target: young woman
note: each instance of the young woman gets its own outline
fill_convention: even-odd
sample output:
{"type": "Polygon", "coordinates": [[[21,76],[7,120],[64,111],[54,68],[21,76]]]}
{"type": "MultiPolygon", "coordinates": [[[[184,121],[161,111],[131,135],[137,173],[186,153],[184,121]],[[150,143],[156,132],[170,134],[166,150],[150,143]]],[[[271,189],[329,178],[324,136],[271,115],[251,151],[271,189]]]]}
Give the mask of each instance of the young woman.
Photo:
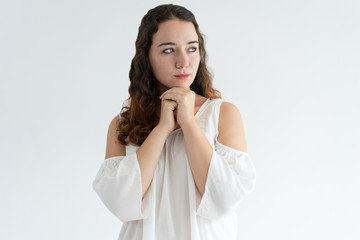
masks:
{"type": "Polygon", "coordinates": [[[108,132],[105,161],[102,165],[93,183],[93,187],[109,210],[123,222],[119,239],[149,239],[154,240],[195,239],[236,239],[237,225],[235,210],[242,199],[255,187],[255,169],[247,151],[244,130],[239,110],[233,104],[220,100],[220,93],[213,88],[211,78],[206,66],[206,55],[203,38],[193,14],[183,7],[169,4],[153,8],[143,17],[136,42],[136,54],[131,63],[129,97],[120,113],[111,121],[108,132]]]}

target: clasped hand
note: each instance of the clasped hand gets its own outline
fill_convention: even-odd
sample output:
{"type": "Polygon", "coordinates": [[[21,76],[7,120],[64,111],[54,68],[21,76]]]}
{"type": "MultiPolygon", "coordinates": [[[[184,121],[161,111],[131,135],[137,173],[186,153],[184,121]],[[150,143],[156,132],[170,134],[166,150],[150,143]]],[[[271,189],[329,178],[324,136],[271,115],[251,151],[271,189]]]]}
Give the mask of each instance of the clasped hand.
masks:
{"type": "Polygon", "coordinates": [[[160,117],[159,126],[166,128],[170,133],[179,126],[183,128],[188,124],[192,124],[195,119],[194,115],[195,93],[189,89],[181,88],[171,88],[163,93],[160,97],[161,101],[161,112],[160,117]]]}

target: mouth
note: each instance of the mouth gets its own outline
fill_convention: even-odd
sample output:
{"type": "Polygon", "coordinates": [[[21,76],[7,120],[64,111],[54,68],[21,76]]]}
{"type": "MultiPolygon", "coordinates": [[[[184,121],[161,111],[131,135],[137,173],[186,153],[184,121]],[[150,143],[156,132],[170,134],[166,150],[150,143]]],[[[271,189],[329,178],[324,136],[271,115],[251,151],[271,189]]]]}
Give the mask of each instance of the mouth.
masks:
{"type": "Polygon", "coordinates": [[[189,77],[191,75],[189,74],[181,74],[177,75],[173,75],[177,78],[180,79],[185,79],[189,77]]]}

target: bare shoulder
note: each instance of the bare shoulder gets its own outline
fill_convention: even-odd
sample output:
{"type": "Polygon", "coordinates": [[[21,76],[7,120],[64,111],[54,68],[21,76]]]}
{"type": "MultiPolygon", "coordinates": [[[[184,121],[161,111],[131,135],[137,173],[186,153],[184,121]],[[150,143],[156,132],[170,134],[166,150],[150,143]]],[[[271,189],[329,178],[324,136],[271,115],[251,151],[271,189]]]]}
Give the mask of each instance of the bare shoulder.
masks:
{"type": "Polygon", "coordinates": [[[223,101],[220,108],[220,117],[224,118],[239,117],[241,118],[240,112],[238,108],[233,104],[229,102],[223,101]]]}
{"type": "Polygon", "coordinates": [[[120,121],[119,116],[120,115],[116,115],[112,120],[109,125],[108,130],[107,138],[106,149],[105,159],[112,157],[119,156],[124,156],[125,154],[125,146],[118,141],[118,130],[117,132],[119,121],[120,121]]]}
{"type": "Polygon", "coordinates": [[[238,108],[233,104],[225,101],[221,103],[219,121],[218,127],[219,129],[219,134],[217,140],[221,143],[229,147],[245,152],[247,152],[247,148],[244,127],[241,114],[238,108]]]}

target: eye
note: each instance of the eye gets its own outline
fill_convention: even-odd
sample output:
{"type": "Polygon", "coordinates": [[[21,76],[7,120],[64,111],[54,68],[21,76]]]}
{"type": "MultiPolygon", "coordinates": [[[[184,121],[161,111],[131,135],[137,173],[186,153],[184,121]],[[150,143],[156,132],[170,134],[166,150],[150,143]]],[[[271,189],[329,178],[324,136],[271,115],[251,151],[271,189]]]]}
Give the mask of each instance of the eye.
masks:
{"type": "Polygon", "coordinates": [[[191,52],[196,52],[197,51],[197,47],[190,47],[189,50],[191,52]]]}
{"type": "Polygon", "coordinates": [[[164,49],[163,52],[164,53],[169,54],[175,51],[171,48],[166,48],[168,49],[164,49]]]}

